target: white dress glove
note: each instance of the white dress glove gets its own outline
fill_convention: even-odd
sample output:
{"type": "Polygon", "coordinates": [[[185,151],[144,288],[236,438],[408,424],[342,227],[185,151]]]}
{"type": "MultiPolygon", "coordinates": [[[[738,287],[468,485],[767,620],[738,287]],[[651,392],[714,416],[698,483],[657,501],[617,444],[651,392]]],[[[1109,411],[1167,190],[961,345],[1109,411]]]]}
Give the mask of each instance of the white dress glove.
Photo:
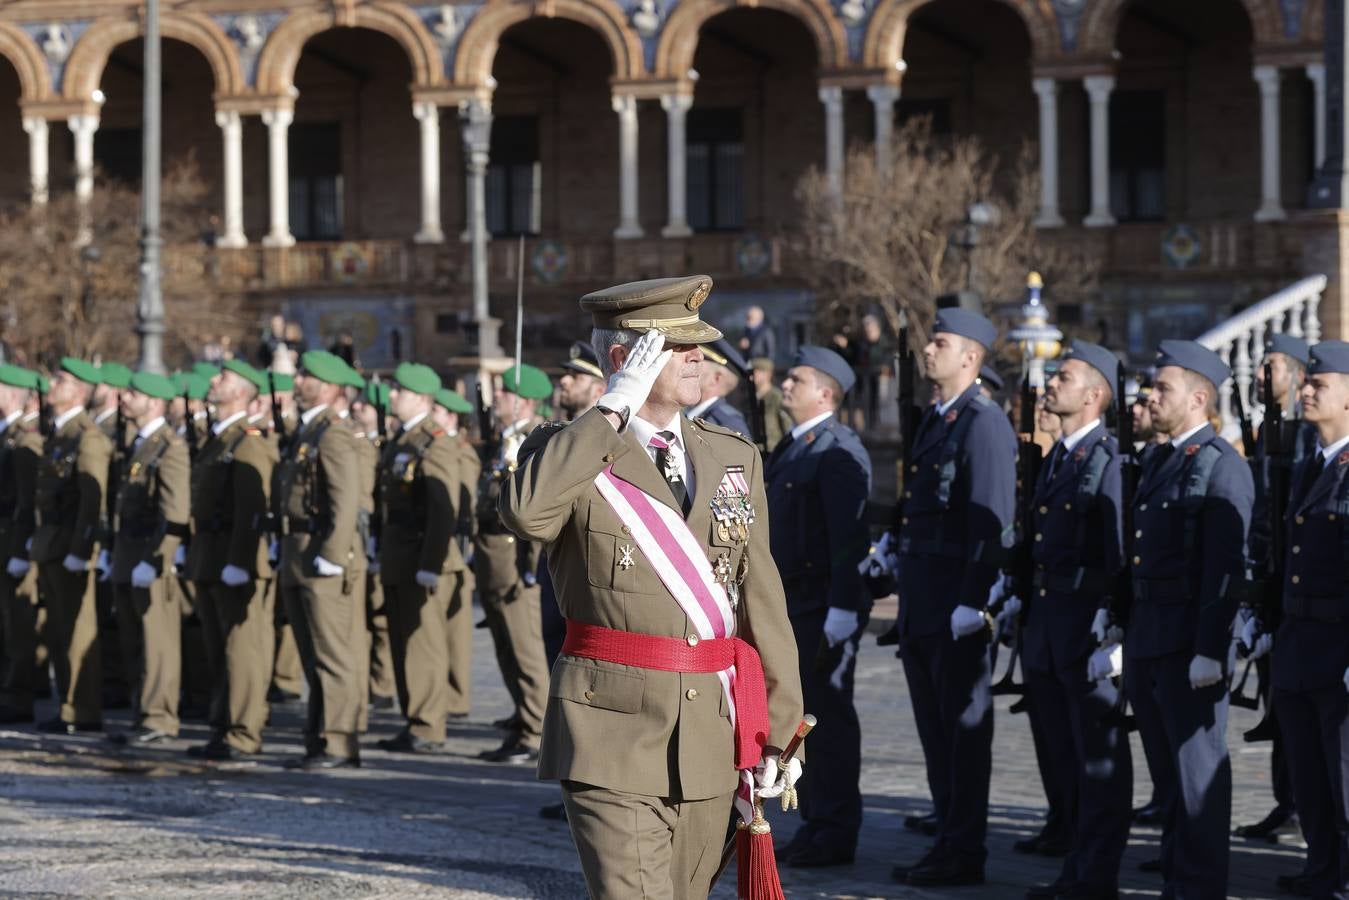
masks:
{"type": "Polygon", "coordinates": [[[1093,682],[1116,677],[1122,674],[1123,664],[1122,647],[1117,643],[1095,650],[1089,658],[1087,672],[1088,679],[1093,682]]]}
{"type": "Polygon", "coordinates": [[[327,560],[321,556],[316,556],[314,562],[316,572],[319,576],[326,577],[337,576],[343,574],[343,567],[335,564],[327,560]]]}
{"type": "Polygon", "coordinates": [[[16,557],[11,557],[8,561],[6,569],[8,575],[15,580],[20,580],[26,575],[30,567],[30,561],[16,557]]]}
{"type": "Polygon", "coordinates": [[[864,576],[874,578],[879,578],[888,574],[897,577],[898,573],[898,558],[894,551],[895,545],[892,534],[887,531],[880,539],[872,544],[868,554],[858,565],[859,573],[864,576]]]}
{"type": "Polygon", "coordinates": [[[834,647],[850,637],[858,630],[858,612],[831,607],[827,611],[826,617],[823,627],[824,635],[829,647],[834,647]]]}
{"type": "Polygon", "coordinates": [[[95,568],[98,573],[98,581],[106,581],[110,575],[111,571],[111,560],[107,549],[101,549],[96,559],[95,568]]]}
{"type": "Polygon", "coordinates": [[[1220,661],[1201,655],[1195,655],[1192,660],[1189,669],[1189,679],[1193,689],[1199,689],[1211,686],[1221,681],[1223,674],[1223,667],[1220,661]]]}
{"type": "Polygon", "coordinates": [[[1102,645],[1110,643],[1122,643],[1124,639],[1124,630],[1114,623],[1113,617],[1108,609],[1102,608],[1097,610],[1091,628],[1091,632],[1098,645],[1102,645]]]}
{"type": "Polygon", "coordinates": [[[1256,616],[1250,616],[1245,622],[1241,630],[1240,639],[1242,646],[1246,649],[1248,658],[1253,660],[1258,659],[1268,654],[1272,648],[1273,636],[1263,630],[1263,625],[1256,616]]]}
{"type": "Polygon", "coordinates": [[[997,636],[1003,635],[1022,612],[1022,600],[1016,595],[1010,595],[1003,603],[995,619],[995,629],[997,636]]]}
{"type": "Polygon", "coordinates": [[[439,575],[437,573],[425,570],[418,570],[415,575],[415,579],[418,585],[429,590],[437,587],[439,579],[439,575]]]}
{"type": "Polygon", "coordinates": [[[62,563],[63,567],[69,572],[74,573],[80,573],[87,572],[89,567],[88,561],[72,554],[68,554],[64,559],[62,563]]]}
{"type": "Polygon", "coordinates": [[[786,772],[782,771],[778,765],[779,756],[774,754],[765,757],[755,768],[754,777],[758,796],[767,799],[778,797],[786,791],[793,788],[801,776],[803,764],[795,757],[788,762],[786,772]]]}
{"type": "Polygon", "coordinates": [[[978,632],[984,628],[986,623],[983,612],[964,605],[958,605],[953,611],[950,621],[953,641],[978,632]]]}
{"type": "Polygon", "coordinates": [[[185,566],[187,553],[185,545],[181,544],[176,548],[173,561],[173,564],[176,569],[180,570],[185,566]]]}
{"type": "Polygon", "coordinates": [[[149,588],[159,575],[154,568],[147,561],[140,561],[133,569],[131,573],[131,583],[134,588],[143,589],[149,588]]]}
{"type": "Polygon", "coordinates": [[[635,413],[643,406],[655,381],[674,352],[664,349],[664,335],[653,330],[645,333],[635,342],[621,368],[609,378],[606,393],[597,401],[597,406],[618,412],[627,409],[627,416],[635,413]]]}
{"type": "Polygon", "coordinates": [[[220,576],[221,582],[230,587],[238,587],[247,583],[252,580],[251,576],[243,569],[232,564],[228,564],[222,570],[220,576]]]}

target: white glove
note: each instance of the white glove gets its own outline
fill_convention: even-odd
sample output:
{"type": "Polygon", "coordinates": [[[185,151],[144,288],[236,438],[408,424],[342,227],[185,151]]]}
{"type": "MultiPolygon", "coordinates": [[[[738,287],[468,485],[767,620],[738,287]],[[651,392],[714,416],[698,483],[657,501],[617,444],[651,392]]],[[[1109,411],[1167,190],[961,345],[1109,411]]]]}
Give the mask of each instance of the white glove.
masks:
{"type": "Polygon", "coordinates": [[[995,619],[995,629],[998,635],[1003,634],[1022,612],[1022,602],[1018,596],[1011,594],[1003,603],[995,619]]]}
{"type": "Polygon", "coordinates": [[[251,576],[243,569],[232,564],[228,564],[221,570],[220,577],[221,582],[230,587],[238,587],[247,583],[252,580],[251,576]]]}
{"type": "Polygon", "coordinates": [[[1229,641],[1225,672],[1231,673],[1235,671],[1238,652],[1238,642],[1236,639],[1229,641]]]}
{"type": "Polygon", "coordinates": [[[1192,660],[1189,669],[1189,678],[1192,688],[1196,690],[1214,685],[1221,681],[1223,674],[1223,667],[1220,661],[1201,655],[1195,655],[1192,660]]]}
{"type": "Polygon", "coordinates": [[[80,573],[87,572],[89,567],[87,560],[81,558],[72,554],[68,554],[64,559],[62,565],[68,572],[75,573],[80,573]]]}
{"type": "Polygon", "coordinates": [[[6,569],[8,575],[15,580],[20,580],[26,575],[30,567],[30,561],[16,557],[12,557],[8,561],[6,569]]]}
{"type": "Polygon", "coordinates": [[[834,647],[851,637],[858,629],[858,612],[831,607],[827,611],[826,617],[823,627],[824,635],[829,647],[834,647]]]}
{"type": "Polygon", "coordinates": [[[985,627],[986,621],[982,611],[963,605],[958,605],[953,611],[950,622],[953,640],[957,640],[961,638],[978,632],[985,627]]]}
{"type": "Polygon", "coordinates": [[[882,537],[871,546],[868,554],[858,565],[859,573],[866,577],[878,578],[887,574],[898,575],[898,559],[894,552],[894,544],[893,535],[887,531],[882,537]]]}
{"type": "Polygon", "coordinates": [[[1091,632],[1098,645],[1102,645],[1110,643],[1122,643],[1124,639],[1124,630],[1114,623],[1112,615],[1108,609],[1102,608],[1097,610],[1091,628],[1091,632]]]}
{"type": "Polygon", "coordinates": [[[369,560],[373,562],[378,558],[378,547],[376,539],[373,535],[366,539],[366,555],[369,560]]]}
{"type": "Polygon", "coordinates": [[[1267,655],[1272,649],[1274,639],[1273,635],[1267,633],[1263,633],[1256,638],[1255,643],[1248,653],[1249,658],[1253,660],[1257,660],[1267,655]]]}
{"type": "Polygon", "coordinates": [[[626,409],[629,414],[636,413],[644,404],[655,381],[674,352],[664,349],[664,335],[653,330],[645,333],[634,343],[622,367],[609,378],[606,392],[597,402],[598,406],[618,412],[626,409]]]}
{"type": "Polygon", "coordinates": [[[111,561],[107,549],[101,549],[96,559],[95,566],[97,573],[97,580],[101,582],[107,581],[111,573],[111,561]]]}
{"type": "Polygon", "coordinates": [[[800,760],[794,757],[789,762],[785,773],[778,766],[779,755],[774,754],[765,757],[755,768],[756,793],[761,798],[769,799],[778,797],[785,791],[794,787],[801,776],[802,766],[800,760]]]}
{"type": "Polygon", "coordinates": [[[1098,681],[1119,676],[1122,672],[1123,666],[1122,648],[1120,644],[1116,643],[1109,646],[1098,649],[1091,654],[1088,661],[1087,674],[1089,681],[1098,681]]]}
{"type": "Polygon", "coordinates": [[[174,568],[181,569],[185,566],[186,560],[186,548],[183,544],[179,544],[175,551],[173,562],[174,568]]]}
{"type": "Polygon", "coordinates": [[[147,561],[140,561],[133,569],[131,573],[131,583],[133,587],[140,589],[149,588],[159,575],[154,568],[147,561]]]}
{"type": "Polygon", "coordinates": [[[343,567],[335,564],[327,560],[321,556],[316,556],[314,562],[316,572],[319,576],[328,577],[341,575],[343,572],[343,567]]]}
{"type": "Polygon", "coordinates": [[[418,570],[415,575],[415,579],[418,585],[429,590],[437,587],[439,580],[439,576],[437,573],[425,570],[418,570]]]}

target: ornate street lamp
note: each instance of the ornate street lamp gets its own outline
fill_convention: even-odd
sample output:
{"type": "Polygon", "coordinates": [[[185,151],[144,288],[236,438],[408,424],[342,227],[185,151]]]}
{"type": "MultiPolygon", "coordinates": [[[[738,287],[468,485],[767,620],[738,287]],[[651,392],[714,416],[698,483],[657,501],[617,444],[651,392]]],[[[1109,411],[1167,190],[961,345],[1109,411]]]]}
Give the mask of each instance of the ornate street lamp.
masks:
{"type": "Polygon", "coordinates": [[[1026,302],[1021,308],[1021,323],[1008,332],[1008,337],[1020,344],[1023,354],[1023,375],[1029,375],[1029,384],[1038,393],[1045,388],[1045,361],[1057,356],[1060,351],[1063,332],[1049,323],[1047,309],[1041,301],[1043,282],[1038,272],[1031,272],[1027,279],[1026,302]]]}

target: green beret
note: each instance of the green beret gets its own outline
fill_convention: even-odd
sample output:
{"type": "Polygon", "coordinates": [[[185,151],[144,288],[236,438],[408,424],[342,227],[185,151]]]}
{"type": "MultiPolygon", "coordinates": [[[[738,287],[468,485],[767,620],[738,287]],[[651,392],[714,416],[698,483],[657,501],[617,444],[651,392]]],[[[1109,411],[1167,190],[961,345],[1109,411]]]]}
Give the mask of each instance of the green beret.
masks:
{"type": "Polygon", "coordinates": [[[512,365],[503,375],[503,385],[505,390],[527,399],[544,399],[552,396],[553,387],[547,375],[538,368],[525,364],[517,366],[512,365]]]}
{"type": "Polygon", "coordinates": [[[248,363],[238,359],[229,359],[223,365],[224,370],[233,372],[253,384],[259,392],[266,392],[268,388],[268,383],[265,375],[248,363]]]}
{"type": "Polygon", "coordinates": [[[31,390],[38,386],[37,373],[11,364],[0,364],[0,384],[31,390]]]}
{"type": "Polygon", "coordinates": [[[142,371],[134,373],[129,380],[130,389],[150,397],[168,401],[173,399],[177,393],[174,382],[166,376],[160,374],[142,371]]]}
{"type": "Polygon", "coordinates": [[[435,393],[436,402],[449,411],[460,414],[470,414],[474,412],[473,406],[460,394],[456,391],[448,388],[443,388],[435,393]]]}
{"type": "Polygon", "coordinates": [[[39,372],[35,374],[39,394],[46,395],[49,391],[50,385],[50,381],[49,377],[39,372]]]}
{"type": "Polygon", "coordinates": [[[101,383],[100,369],[92,364],[80,359],[72,357],[63,357],[60,362],[59,369],[90,385],[97,385],[101,383]]]}
{"type": "Polygon", "coordinates": [[[123,389],[131,385],[132,371],[125,365],[115,362],[106,362],[99,367],[99,375],[103,384],[119,389],[123,389]]]}
{"type": "Polygon", "coordinates": [[[270,373],[271,381],[277,391],[294,391],[294,379],[293,375],[286,373],[279,373],[274,371],[270,373]]]}
{"type": "Polygon", "coordinates": [[[395,371],[393,377],[399,388],[421,395],[434,395],[441,389],[442,383],[440,377],[427,365],[405,362],[399,365],[395,371]]]}
{"type": "Polygon", "coordinates": [[[366,384],[362,397],[364,402],[387,412],[389,404],[389,384],[371,381],[366,384]]]}
{"type": "Polygon", "coordinates": [[[341,361],[346,370],[347,379],[344,385],[361,390],[365,388],[367,383],[365,378],[353,367],[338,356],[339,361],[341,361]]]}
{"type": "Polygon", "coordinates": [[[207,362],[195,362],[192,368],[192,372],[197,375],[204,378],[208,381],[221,371],[221,367],[215,365],[207,362]]]}
{"type": "Polygon", "coordinates": [[[351,383],[351,369],[342,359],[329,352],[321,350],[308,350],[301,356],[300,367],[305,375],[333,385],[346,386],[351,383]]]}
{"type": "Polygon", "coordinates": [[[174,373],[172,380],[176,388],[176,394],[185,395],[191,400],[204,400],[209,392],[209,380],[191,371],[174,373]]]}

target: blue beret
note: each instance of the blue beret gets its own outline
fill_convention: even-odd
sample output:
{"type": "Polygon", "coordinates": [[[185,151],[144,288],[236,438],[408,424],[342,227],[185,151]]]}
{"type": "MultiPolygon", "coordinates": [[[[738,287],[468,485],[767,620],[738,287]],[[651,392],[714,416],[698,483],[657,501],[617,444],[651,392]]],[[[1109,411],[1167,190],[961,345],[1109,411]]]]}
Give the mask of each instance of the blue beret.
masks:
{"type": "Polygon", "coordinates": [[[949,333],[959,335],[978,342],[987,350],[991,350],[997,335],[997,330],[990,321],[980,314],[971,310],[957,307],[938,309],[933,329],[934,333],[949,333]]]}
{"type": "Polygon", "coordinates": [[[1310,348],[1308,343],[1303,339],[1284,333],[1275,333],[1266,338],[1264,350],[1266,355],[1275,352],[1282,353],[1300,362],[1305,366],[1309,363],[1310,355],[1310,348]]]}
{"type": "Polygon", "coordinates": [[[980,370],[978,378],[981,383],[985,385],[993,392],[1001,391],[1004,387],[1005,383],[1003,378],[988,364],[984,364],[980,370]]]}
{"type": "Polygon", "coordinates": [[[844,359],[837,353],[824,347],[807,345],[799,348],[793,365],[814,368],[828,375],[837,381],[845,394],[851,389],[855,382],[854,372],[844,359]]]}
{"type": "Polygon", "coordinates": [[[1062,355],[1064,359],[1077,359],[1093,367],[1104,376],[1112,391],[1115,389],[1119,370],[1119,360],[1111,351],[1097,344],[1080,340],[1074,339],[1067,350],[1062,355]]]}
{"type": "Polygon", "coordinates": [[[1327,340],[1317,343],[1310,351],[1309,374],[1349,374],[1349,342],[1338,340],[1327,340]]]}
{"type": "Polygon", "coordinates": [[[750,366],[737,349],[723,337],[701,347],[704,357],[714,362],[727,367],[737,374],[744,375],[749,372],[750,366]]]}
{"type": "Polygon", "coordinates": [[[1164,340],[1159,345],[1158,356],[1155,364],[1157,369],[1169,366],[1177,366],[1196,373],[1208,379],[1216,387],[1220,387],[1231,375],[1231,370],[1222,360],[1217,353],[1194,341],[1182,340],[1164,340]]]}

